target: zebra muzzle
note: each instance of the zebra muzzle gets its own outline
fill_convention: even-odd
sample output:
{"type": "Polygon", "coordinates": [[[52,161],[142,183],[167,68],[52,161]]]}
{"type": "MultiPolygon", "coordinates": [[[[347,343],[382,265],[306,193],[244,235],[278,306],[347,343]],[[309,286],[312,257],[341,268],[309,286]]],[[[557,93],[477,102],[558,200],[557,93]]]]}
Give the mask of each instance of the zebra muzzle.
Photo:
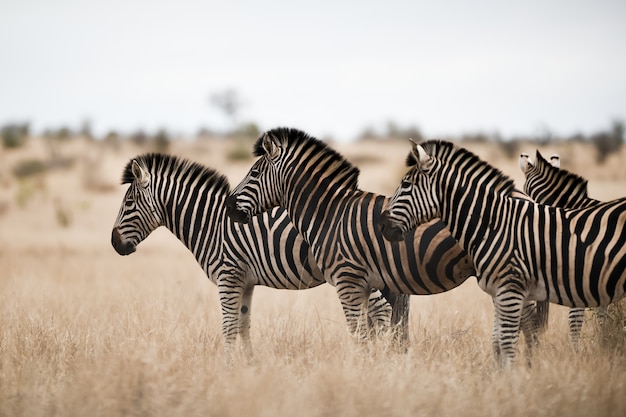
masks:
{"type": "Polygon", "coordinates": [[[400,241],[404,239],[405,234],[398,225],[395,225],[392,219],[388,210],[386,210],[382,213],[382,217],[379,223],[380,228],[384,238],[392,242],[396,241],[400,241]]]}
{"type": "Polygon", "coordinates": [[[128,255],[135,252],[136,248],[134,244],[128,241],[124,241],[117,227],[112,229],[111,244],[118,254],[123,255],[128,255]]]}
{"type": "Polygon", "coordinates": [[[250,215],[246,212],[238,207],[237,202],[237,196],[233,195],[229,195],[225,200],[226,210],[227,215],[234,221],[240,223],[248,223],[250,220],[250,215]]]}

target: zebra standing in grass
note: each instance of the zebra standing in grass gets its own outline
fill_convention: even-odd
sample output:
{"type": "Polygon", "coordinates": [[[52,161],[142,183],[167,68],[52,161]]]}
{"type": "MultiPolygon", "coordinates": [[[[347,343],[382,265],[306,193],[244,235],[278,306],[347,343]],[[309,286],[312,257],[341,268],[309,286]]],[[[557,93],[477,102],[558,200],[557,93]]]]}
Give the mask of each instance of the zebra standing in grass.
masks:
{"type": "MultiPolygon", "coordinates": [[[[323,270],[327,280],[336,287],[350,331],[362,340],[363,318],[367,296],[371,289],[391,288],[395,292],[424,295],[439,293],[454,289],[475,273],[470,261],[442,222],[433,221],[411,233],[398,243],[387,242],[383,237],[378,226],[386,197],[357,189],[359,170],[324,143],[296,129],[278,128],[264,133],[254,145],[254,154],[259,157],[243,180],[233,191],[227,202],[228,214],[237,221],[246,222],[254,215],[277,206],[284,207],[297,228],[311,247],[317,263],[323,270]]],[[[528,316],[527,341],[532,340],[537,325],[530,318],[534,311],[531,303],[527,312],[528,316]]]]}
{"type": "Polygon", "coordinates": [[[481,288],[495,298],[495,316],[499,327],[500,345],[505,366],[510,366],[514,361],[523,307],[529,300],[544,300],[572,307],[605,306],[623,297],[626,291],[626,199],[615,200],[584,209],[568,210],[539,204],[510,196],[514,189],[513,181],[472,153],[449,142],[429,141],[420,146],[415,144],[407,162],[410,167],[384,212],[382,225],[385,237],[391,240],[401,239],[411,228],[437,217],[447,224],[452,234],[469,254],[477,271],[478,282],[481,288]]]}
{"type": "MultiPolygon", "coordinates": [[[[560,169],[560,157],[555,154],[551,156],[549,163],[537,150],[536,161],[532,162],[528,154],[522,152],[519,162],[520,168],[525,176],[524,190],[536,203],[571,209],[585,208],[599,205],[600,201],[587,197],[587,180],[573,173],[560,169]]],[[[578,345],[584,320],[585,308],[570,308],[568,316],[569,321],[570,339],[574,346],[578,345]]],[[[602,323],[606,316],[606,307],[598,307],[597,312],[598,320],[602,323]]]]}
{"type": "MultiPolygon", "coordinates": [[[[222,329],[226,350],[229,354],[239,333],[246,354],[251,354],[251,345],[249,336],[251,305],[254,286],[261,285],[279,289],[299,290],[315,287],[325,282],[323,275],[315,263],[308,246],[292,225],[285,211],[279,209],[253,218],[249,225],[240,225],[227,220],[224,202],[230,190],[227,179],[215,171],[181,158],[160,154],[144,154],[128,162],[122,174],[122,184],[130,184],[113,227],[111,242],[116,251],[123,256],[133,253],[137,245],[159,226],[165,226],[192,252],[210,280],[218,286],[223,318],[222,329]]],[[[391,308],[379,292],[369,295],[370,311],[369,319],[378,327],[388,327],[391,308]]]]}

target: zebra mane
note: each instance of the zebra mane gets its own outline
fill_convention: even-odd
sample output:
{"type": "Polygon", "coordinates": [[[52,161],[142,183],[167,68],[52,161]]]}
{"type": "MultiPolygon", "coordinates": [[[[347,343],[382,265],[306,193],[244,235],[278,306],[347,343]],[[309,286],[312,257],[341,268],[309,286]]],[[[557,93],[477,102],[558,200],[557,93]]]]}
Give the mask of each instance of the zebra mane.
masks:
{"type": "Polygon", "coordinates": [[[207,185],[214,185],[217,190],[227,193],[230,191],[230,186],[226,177],[215,170],[181,157],[166,154],[156,153],[146,153],[131,159],[126,165],[122,173],[121,184],[131,183],[135,180],[132,170],[132,164],[135,159],[141,167],[145,169],[153,176],[166,176],[172,174],[179,174],[183,172],[189,172],[189,177],[192,178],[200,177],[199,183],[207,185]]]}
{"type": "Polygon", "coordinates": [[[556,177],[559,182],[570,184],[578,189],[582,190],[584,194],[583,197],[587,198],[587,192],[588,180],[578,175],[561,168],[555,167],[542,156],[538,149],[536,153],[535,169],[541,174],[556,177]]]}
{"type": "MultiPolygon", "coordinates": [[[[495,186],[499,193],[503,193],[509,195],[515,191],[514,180],[509,177],[502,172],[467,149],[460,147],[451,142],[440,140],[430,140],[420,144],[429,155],[441,160],[448,161],[454,164],[461,160],[470,162],[466,166],[479,167],[484,168],[490,172],[491,176],[495,177],[495,186]]],[[[411,152],[408,157],[406,162],[409,167],[416,165],[417,161],[411,152]]]]}
{"type": "Polygon", "coordinates": [[[269,135],[274,138],[282,144],[283,149],[291,149],[299,147],[304,148],[313,148],[314,153],[323,153],[329,156],[332,160],[340,163],[340,170],[347,173],[350,180],[348,187],[352,187],[357,188],[360,170],[343,157],[341,154],[333,149],[324,142],[302,131],[292,128],[280,127],[268,131],[259,137],[254,145],[253,154],[258,157],[266,153],[262,144],[264,135],[269,135]]]}

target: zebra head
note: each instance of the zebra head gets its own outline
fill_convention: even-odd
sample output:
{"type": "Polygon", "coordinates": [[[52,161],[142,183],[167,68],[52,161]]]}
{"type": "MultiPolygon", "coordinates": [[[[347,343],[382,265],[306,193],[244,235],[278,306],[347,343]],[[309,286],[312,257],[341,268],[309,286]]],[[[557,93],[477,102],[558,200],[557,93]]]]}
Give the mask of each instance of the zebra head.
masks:
{"type": "Polygon", "coordinates": [[[128,255],[136,251],[136,246],[148,236],[151,232],[162,224],[161,217],[155,203],[150,173],[136,160],[132,160],[127,166],[123,176],[122,183],[131,183],[127,190],[112,231],[111,244],[120,255],[128,255]]]}
{"type": "Polygon", "coordinates": [[[225,203],[228,216],[236,222],[245,223],[249,222],[252,217],[280,205],[280,199],[278,175],[278,167],[282,160],[283,150],[280,140],[269,132],[266,132],[259,140],[255,146],[254,155],[259,157],[241,182],[230,194],[225,203]]]}
{"type": "Polygon", "coordinates": [[[439,216],[439,203],[432,182],[432,176],[438,165],[437,159],[427,154],[423,147],[411,141],[413,145],[412,150],[407,159],[407,164],[410,168],[402,179],[400,184],[393,196],[388,202],[386,210],[382,214],[380,226],[384,237],[391,241],[398,241],[403,239],[405,234],[419,225],[429,221],[439,216]]]}

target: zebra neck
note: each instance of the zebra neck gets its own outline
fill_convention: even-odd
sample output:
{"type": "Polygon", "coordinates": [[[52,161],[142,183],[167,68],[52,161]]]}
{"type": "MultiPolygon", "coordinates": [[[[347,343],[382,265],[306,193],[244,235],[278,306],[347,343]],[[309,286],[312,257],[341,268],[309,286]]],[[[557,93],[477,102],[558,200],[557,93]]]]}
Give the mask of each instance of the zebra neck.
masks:
{"type": "Polygon", "coordinates": [[[461,186],[451,198],[442,202],[441,220],[447,224],[451,234],[465,251],[474,259],[477,252],[489,241],[490,237],[504,226],[509,219],[504,219],[503,214],[507,212],[506,205],[515,204],[516,201],[523,202],[514,198],[510,198],[493,193],[486,193],[484,189],[476,189],[469,191],[461,186]]]}
{"type": "Polygon", "coordinates": [[[312,173],[302,175],[305,181],[300,181],[294,178],[286,194],[288,198],[284,205],[295,227],[310,246],[319,264],[324,264],[326,259],[331,253],[334,247],[331,243],[335,234],[342,214],[350,198],[360,192],[355,188],[353,179],[341,181],[341,175],[335,176],[331,174],[321,177],[312,173]]]}
{"type": "Polygon", "coordinates": [[[224,225],[226,221],[226,208],[224,203],[227,193],[216,190],[211,186],[196,183],[186,187],[179,184],[171,184],[162,188],[171,192],[163,194],[162,203],[164,215],[164,224],[194,255],[199,264],[207,273],[210,279],[214,280],[214,271],[217,267],[222,248],[223,241],[224,225]]]}

